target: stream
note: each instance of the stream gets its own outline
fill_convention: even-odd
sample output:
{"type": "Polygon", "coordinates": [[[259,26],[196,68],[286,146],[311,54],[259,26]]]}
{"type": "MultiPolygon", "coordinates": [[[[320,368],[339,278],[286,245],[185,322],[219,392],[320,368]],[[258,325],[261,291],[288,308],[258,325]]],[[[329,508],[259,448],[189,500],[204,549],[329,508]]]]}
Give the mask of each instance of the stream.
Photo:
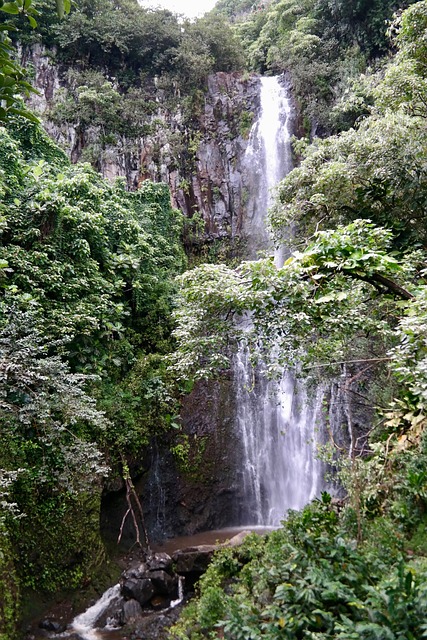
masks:
{"type": "MultiPolygon", "coordinates": [[[[35,621],[25,640],[39,640],[43,639],[58,640],[126,640],[130,637],[128,628],[122,629],[113,618],[123,606],[124,600],[121,591],[121,584],[116,584],[105,591],[96,602],[91,605],[83,612],[68,621],[61,613],[62,603],[50,608],[46,614],[44,620],[53,622],[61,620],[63,628],[58,632],[38,628],[39,621],[35,621]]],[[[165,540],[161,543],[153,545],[152,550],[156,556],[166,554],[171,555],[180,550],[215,546],[225,543],[249,528],[235,527],[198,533],[191,536],[183,536],[165,540]]],[[[178,618],[181,609],[180,605],[185,601],[184,588],[184,579],[179,577],[177,597],[164,608],[157,611],[147,607],[142,610],[138,626],[149,627],[151,635],[144,635],[140,637],[155,638],[163,636],[159,635],[178,618]]],[[[274,527],[253,526],[250,530],[261,535],[269,533],[274,527]]],[[[127,556],[120,562],[130,564],[130,570],[138,565],[137,557],[131,559],[127,556]]]]}

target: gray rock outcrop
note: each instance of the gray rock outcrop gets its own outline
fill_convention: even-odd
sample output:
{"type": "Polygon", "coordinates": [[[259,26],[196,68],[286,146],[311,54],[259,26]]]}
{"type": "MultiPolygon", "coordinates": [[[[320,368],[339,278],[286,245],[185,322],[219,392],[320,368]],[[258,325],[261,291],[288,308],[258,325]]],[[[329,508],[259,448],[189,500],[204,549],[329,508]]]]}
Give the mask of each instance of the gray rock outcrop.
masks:
{"type": "Polygon", "coordinates": [[[68,91],[68,68],[61,66],[56,59],[54,50],[45,50],[39,45],[20,49],[21,63],[33,69],[34,83],[40,94],[31,95],[30,106],[41,116],[48,134],[64,148],[73,162],[81,161],[85,149],[91,148],[92,161],[105,177],[112,180],[122,176],[130,189],[136,189],[142,180],[163,181],[170,186],[172,204],[190,220],[197,214],[204,223],[204,229],[192,229],[187,238],[189,242],[219,238],[237,238],[241,232],[247,194],[244,157],[251,125],[259,109],[259,77],[255,74],[230,73],[220,72],[209,76],[203,103],[194,108],[194,114],[184,116],[179,100],[173,110],[167,103],[167,96],[152,83],[153,101],[159,105],[155,115],[147,115],[147,134],[134,138],[116,134],[116,143],[103,142],[100,146],[101,132],[97,127],[64,122],[59,124],[52,121],[50,115],[58,97],[68,91]]]}

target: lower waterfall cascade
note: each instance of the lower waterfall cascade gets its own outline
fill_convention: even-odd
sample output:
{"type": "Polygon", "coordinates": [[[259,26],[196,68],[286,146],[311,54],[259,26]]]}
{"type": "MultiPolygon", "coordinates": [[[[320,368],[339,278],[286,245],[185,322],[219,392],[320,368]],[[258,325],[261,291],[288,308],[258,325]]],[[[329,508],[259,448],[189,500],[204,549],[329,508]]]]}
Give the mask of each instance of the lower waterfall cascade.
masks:
{"type": "Polygon", "coordinates": [[[243,346],[236,356],[234,364],[234,376],[238,410],[236,425],[242,438],[242,482],[245,501],[241,513],[242,525],[278,526],[288,509],[301,509],[324,489],[325,464],[316,457],[316,447],[322,443],[322,414],[324,391],[322,387],[309,392],[302,381],[298,381],[291,372],[284,372],[280,381],[271,381],[254,371],[250,362],[248,350],[243,346]]]}
{"type": "MultiPolygon", "coordinates": [[[[241,440],[241,469],[242,501],[239,524],[278,526],[288,509],[300,509],[323,490],[325,466],[316,456],[317,445],[322,444],[322,411],[324,390],[319,388],[309,393],[302,381],[298,381],[292,372],[284,372],[280,381],[270,381],[262,375],[261,368],[253,369],[247,348],[243,343],[234,359],[233,374],[236,402],[235,426],[241,440]]],[[[249,199],[249,220],[247,229],[250,259],[254,258],[251,242],[253,237],[255,249],[267,249],[270,243],[265,220],[268,208],[272,205],[272,192],[276,185],[292,168],[291,140],[292,130],[292,106],[288,88],[280,77],[261,77],[261,106],[259,118],[252,127],[247,151],[248,183],[253,185],[249,199]]],[[[280,264],[285,248],[277,251],[275,263],[280,264]]]]}
{"type": "MultiPolygon", "coordinates": [[[[74,619],[72,622],[70,631],[78,633],[78,637],[84,640],[100,640],[101,636],[97,629],[97,624],[102,614],[114,603],[120,600],[120,585],[116,584],[103,593],[103,594],[96,603],[74,619]]],[[[67,637],[67,632],[63,637],[67,637]]]]}

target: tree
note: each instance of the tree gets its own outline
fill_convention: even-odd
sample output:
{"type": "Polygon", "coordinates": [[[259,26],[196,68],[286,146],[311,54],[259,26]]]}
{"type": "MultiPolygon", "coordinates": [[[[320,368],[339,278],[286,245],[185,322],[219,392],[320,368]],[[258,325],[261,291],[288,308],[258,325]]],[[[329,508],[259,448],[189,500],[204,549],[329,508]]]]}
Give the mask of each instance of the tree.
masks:
{"type": "Polygon", "coordinates": [[[271,216],[271,223],[277,235],[290,224],[295,224],[298,231],[295,241],[302,235],[310,236],[318,225],[325,228],[361,217],[392,229],[396,238],[395,242],[399,247],[412,246],[414,242],[425,242],[424,208],[426,167],[425,132],[419,121],[401,112],[389,113],[382,115],[374,115],[363,120],[358,128],[322,141],[318,140],[307,151],[306,159],[280,184],[278,202],[271,216]]]}
{"type": "MultiPolygon", "coordinates": [[[[11,116],[18,115],[37,122],[37,118],[22,102],[22,96],[27,97],[35,91],[26,79],[26,72],[15,60],[16,52],[9,34],[17,30],[14,22],[9,19],[1,22],[0,27],[0,122],[4,121],[11,116]]],[[[1,12],[9,17],[22,16],[27,18],[29,24],[33,29],[37,27],[36,18],[39,14],[32,4],[32,0],[12,0],[7,2],[3,1],[0,7],[1,12]]],[[[61,18],[71,10],[71,0],[56,0],[57,17],[61,18]]]]}
{"type": "Polygon", "coordinates": [[[384,79],[377,88],[375,93],[378,105],[385,111],[398,109],[413,116],[426,117],[427,101],[427,92],[425,66],[427,59],[427,53],[423,38],[427,22],[427,7],[425,2],[417,2],[402,14],[398,16],[390,26],[389,33],[398,51],[392,62],[387,67],[384,79]]]}
{"type": "Polygon", "coordinates": [[[124,469],[127,458],[140,450],[154,434],[169,428],[175,409],[174,383],[167,374],[160,355],[170,349],[170,311],[174,286],[172,278],[185,263],[180,241],[182,218],[171,206],[167,186],[145,182],[138,192],[128,193],[121,181],[112,186],[87,165],[73,166],[37,124],[18,118],[0,131],[0,189],[4,222],[0,239],[2,255],[0,350],[0,407],[1,439],[0,467],[8,478],[17,478],[7,489],[11,500],[25,517],[16,521],[7,505],[6,526],[23,585],[53,592],[65,586],[80,586],[87,578],[87,571],[104,557],[98,526],[102,477],[108,465],[124,469]]]}
{"type": "Polygon", "coordinates": [[[386,320],[382,310],[375,310],[377,293],[411,301],[415,298],[401,279],[411,275],[410,262],[404,266],[388,253],[392,237],[390,233],[366,221],[359,220],[333,231],[316,232],[313,240],[303,252],[295,252],[282,268],[277,268],[270,259],[244,263],[235,271],[223,265],[204,265],[185,274],[181,279],[182,287],[176,316],[178,324],[175,334],[180,346],[176,363],[183,373],[196,369],[197,375],[213,375],[215,368],[227,366],[227,349],[239,339],[253,344],[271,364],[272,372],[276,369],[276,361],[282,366],[297,363],[301,366],[324,362],[334,353],[333,362],[365,357],[366,339],[375,335],[391,340],[394,327],[400,316],[400,307],[390,302],[386,320]],[[235,322],[246,312],[250,312],[251,324],[235,322]]]}

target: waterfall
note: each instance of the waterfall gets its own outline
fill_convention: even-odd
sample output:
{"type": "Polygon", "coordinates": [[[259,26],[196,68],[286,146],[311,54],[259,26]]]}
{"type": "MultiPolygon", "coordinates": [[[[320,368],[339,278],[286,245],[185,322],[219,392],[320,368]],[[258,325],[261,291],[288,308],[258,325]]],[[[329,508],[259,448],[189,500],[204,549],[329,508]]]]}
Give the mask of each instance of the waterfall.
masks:
{"type": "Polygon", "coordinates": [[[184,597],[184,577],[182,576],[178,576],[178,598],[175,600],[171,601],[170,605],[170,609],[174,608],[179,605],[183,601],[184,597]]]}
{"type": "Polygon", "coordinates": [[[242,346],[236,356],[234,363],[234,379],[238,411],[236,421],[242,444],[242,482],[244,501],[240,514],[241,524],[274,526],[278,525],[288,509],[300,509],[320,493],[323,487],[324,464],[316,458],[316,445],[322,443],[322,412],[324,391],[322,387],[310,391],[290,372],[284,372],[280,381],[270,381],[251,365],[247,348],[242,346]]]}
{"type": "Polygon", "coordinates": [[[272,191],[277,184],[292,168],[292,157],[290,141],[292,133],[292,110],[291,101],[287,90],[279,81],[278,77],[265,77],[261,79],[260,102],[260,116],[252,127],[245,156],[246,176],[246,182],[248,186],[248,195],[243,233],[248,243],[247,257],[251,259],[256,258],[256,251],[263,249],[267,249],[271,244],[265,222],[266,213],[272,202],[273,195],[272,191]]]}
{"type": "MultiPolygon", "coordinates": [[[[243,343],[234,360],[234,378],[237,412],[235,421],[242,444],[241,482],[243,497],[240,513],[240,524],[249,524],[274,526],[278,525],[288,509],[300,509],[323,489],[324,465],[316,458],[316,447],[321,441],[322,408],[324,393],[322,387],[310,392],[291,372],[284,372],[281,381],[270,381],[251,365],[247,348],[243,343]]],[[[257,250],[268,248],[271,244],[265,224],[265,217],[272,200],[272,191],[277,184],[292,168],[292,161],[290,140],[292,129],[292,109],[288,92],[277,77],[261,78],[260,115],[251,130],[246,156],[247,182],[250,194],[248,200],[248,218],[244,230],[248,238],[248,258],[255,258],[257,250]]]]}

